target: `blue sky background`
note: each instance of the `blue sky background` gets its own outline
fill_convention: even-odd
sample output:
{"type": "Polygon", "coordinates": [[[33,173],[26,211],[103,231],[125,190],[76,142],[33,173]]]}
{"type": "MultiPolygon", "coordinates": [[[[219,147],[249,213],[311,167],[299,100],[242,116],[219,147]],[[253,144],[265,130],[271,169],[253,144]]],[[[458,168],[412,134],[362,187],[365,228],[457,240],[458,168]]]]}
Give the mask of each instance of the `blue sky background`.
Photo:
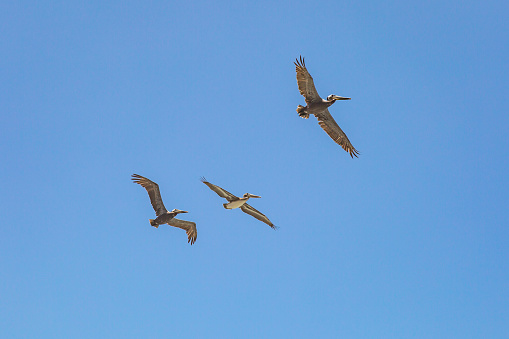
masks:
{"type": "Polygon", "coordinates": [[[503,1],[353,1],[163,2],[101,1],[5,2],[0,3],[0,170],[2,175],[0,245],[0,335],[5,338],[138,338],[142,337],[239,338],[509,338],[509,179],[508,103],[509,5],[503,1]],[[337,103],[329,109],[362,156],[353,160],[322,131],[314,118],[300,119],[294,109],[304,102],[297,89],[293,60],[302,54],[322,97],[332,93],[352,97],[351,101],[337,103]],[[182,230],[170,227],[151,228],[147,219],[155,217],[145,190],[129,181],[133,172],[159,182],[166,207],[191,211],[184,218],[198,223],[198,242],[190,247],[182,230]],[[199,181],[200,175],[238,195],[248,192],[263,196],[251,203],[281,228],[277,231],[238,210],[226,211],[222,200],[199,181]]]}

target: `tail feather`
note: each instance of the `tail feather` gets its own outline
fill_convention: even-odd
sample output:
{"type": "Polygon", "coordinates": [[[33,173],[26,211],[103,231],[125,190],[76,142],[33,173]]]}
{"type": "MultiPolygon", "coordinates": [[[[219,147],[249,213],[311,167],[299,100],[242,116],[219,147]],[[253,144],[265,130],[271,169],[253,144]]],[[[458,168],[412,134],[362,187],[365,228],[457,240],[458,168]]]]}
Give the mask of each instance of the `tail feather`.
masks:
{"type": "Polygon", "coordinates": [[[155,224],[155,219],[149,219],[150,225],[156,227],[157,229],[159,225],[156,223],[155,224]]]}
{"type": "Polygon", "coordinates": [[[301,106],[303,105],[298,105],[296,112],[297,111],[299,115],[299,116],[306,119],[309,118],[309,114],[307,112],[307,107],[301,106]]]}

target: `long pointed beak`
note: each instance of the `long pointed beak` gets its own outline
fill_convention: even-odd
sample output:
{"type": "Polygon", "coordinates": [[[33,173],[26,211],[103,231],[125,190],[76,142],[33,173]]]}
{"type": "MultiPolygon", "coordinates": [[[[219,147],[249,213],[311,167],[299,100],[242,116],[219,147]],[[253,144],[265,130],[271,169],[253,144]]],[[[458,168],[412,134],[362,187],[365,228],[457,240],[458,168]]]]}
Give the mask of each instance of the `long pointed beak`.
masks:
{"type": "Polygon", "coordinates": [[[249,197],[252,198],[261,198],[261,196],[249,194],[249,197]]]}
{"type": "Polygon", "coordinates": [[[179,211],[179,213],[188,213],[188,211],[179,211]]]}
{"type": "Polygon", "coordinates": [[[338,96],[334,95],[333,98],[333,99],[338,100],[351,100],[351,98],[350,97],[346,97],[338,96]]]}

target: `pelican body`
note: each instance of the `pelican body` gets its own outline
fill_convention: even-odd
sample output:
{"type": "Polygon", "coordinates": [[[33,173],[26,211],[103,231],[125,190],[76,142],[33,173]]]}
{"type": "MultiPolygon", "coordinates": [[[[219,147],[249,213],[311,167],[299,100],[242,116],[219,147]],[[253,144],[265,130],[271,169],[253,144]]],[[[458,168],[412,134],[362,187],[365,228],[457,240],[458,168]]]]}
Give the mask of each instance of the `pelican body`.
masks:
{"type": "Polygon", "coordinates": [[[307,106],[298,105],[297,111],[301,117],[306,119],[309,118],[309,115],[312,114],[316,116],[324,112],[327,108],[333,104],[338,100],[351,100],[351,98],[344,97],[331,94],[325,99],[321,99],[318,101],[314,101],[310,102],[307,106]]]}
{"type": "Polygon", "coordinates": [[[177,215],[181,213],[187,213],[189,212],[177,209],[173,209],[171,212],[167,211],[163,214],[160,215],[155,218],[157,219],[149,219],[151,226],[157,227],[158,229],[159,225],[169,224],[170,220],[174,218],[177,215]]]}
{"type": "Polygon", "coordinates": [[[308,119],[310,114],[314,115],[318,120],[318,123],[327,134],[338,144],[353,157],[357,157],[359,153],[353,146],[346,135],[339,126],[329,112],[328,107],[335,103],[338,100],[350,100],[351,98],[331,94],[325,99],[321,98],[316,89],[312,78],[305,65],[304,58],[301,57],[295,61],[298,87],[300,92],[305,98],[307,106],[298,105],[297,110],[299,116],[305,119],[308,119]]]}
{"type": "Polygon", "coordinates": [[[232,200],[227,203],[223,204],[224,208],[227,209],[235,209],[241,207],[246,203],[249,198],[261,198],[261,196],[254,195],[249,193],[245,193],[242,198],[235,197],[231,199],[232,200]]]}

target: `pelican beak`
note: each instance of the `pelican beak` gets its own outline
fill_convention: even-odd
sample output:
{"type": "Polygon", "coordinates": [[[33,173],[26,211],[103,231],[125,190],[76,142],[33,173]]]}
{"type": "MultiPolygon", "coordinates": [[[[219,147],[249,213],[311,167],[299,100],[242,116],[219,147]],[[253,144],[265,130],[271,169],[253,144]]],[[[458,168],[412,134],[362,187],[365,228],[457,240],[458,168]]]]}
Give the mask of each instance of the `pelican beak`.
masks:
{"type": "Polygon", "coordinates": [[[335,95],[333,97],[334,100],[350,100],[352,99],[348,97],[344,97],[335,95]]]}
{"type": "Polygon", "coordinates": [[[188,211],[181,211],[183,210],[179,211],[181,213],[188,213],[188,211]]]}
{"type": "Polygon", "coordinates": [[[252,198],[261,198],[261,196],[249,194],[249,197],[252,198]]]}

